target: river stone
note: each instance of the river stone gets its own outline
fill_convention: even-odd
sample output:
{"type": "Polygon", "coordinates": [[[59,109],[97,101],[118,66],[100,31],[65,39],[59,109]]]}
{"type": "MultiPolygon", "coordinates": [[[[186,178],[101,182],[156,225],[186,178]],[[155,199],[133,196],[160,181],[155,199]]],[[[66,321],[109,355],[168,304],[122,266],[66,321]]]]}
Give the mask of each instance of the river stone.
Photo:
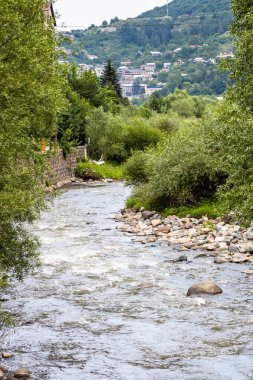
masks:
{"type": "Polygon", "coordinates": [[[2,352],[2,358],[7,359],[12,358],[14,355],[12,353],[6,352],[2,352]]]}
{"type": "Polygon", "coordinates": [[[227,260],[225,258],[221,257],[216,257],[216,259],[214,261],[215,264],[223,264],[227,262],[227,260]]]}
{"type": "Polygon", "coordinates": [[[247,252],[251,253],[252,255],[253,251],[253,246],[249,246],[248,248],[247,246],[247,252]]]}
{"type": "Polygon", "coordinates": [[[179,262],[186,262],[188,260],[187,257],[188,256],[182,255],[181,256],[173,262],[176,262],[174,263],[179,262]]]}
{"type": "Polygon", "coordinates": [[[228,247],[229,252],[232,253],[237,253],[239,250],[237,246],[231,245],[228,247]]]}
{"type": "Polygon", "coordinates": [[[214,251],[216,248],[215,244],[208,244],[206,248],[208,251],[214,251]]]}
{"type": "Polygon", "coordinates": [[[162,224],[160,223],[162,223],[160,219],[154,219],[154,221],[153,219],[151,223],[153,227],[157,227],[158,226],[162,224]]]}
{"type": "Polygon", "coordinates": [[[168,225],[160,225],[159,227],[158,225],[157,231],[163,233],[167,234],[168,233],[172,230],[171,229],[168,225]]]}
{"type": "Polygon", "coordinates": [[[31,378],[32,373],[31,371],[25,368],[19,368],[21,369],[17,369],[14,373],[14,378],[25,379],[29,378],[30,376],[31,378]]]}
{"type": "Polygon", "coordinates": [[[143,211],[142,214],[143,219],[146,219],[144,220],[152,218],[155,214],[154,211],[143,211]]]}
{"type": "Polygon", "coordinates": [[[253,240],[253,232],[248,232],[246,236],[248,240],[253,240]]]}
{"type": "Polygon", "coordinates": [[[243,273],[247,275],[253,275],[253,270],[246,270],[241,273],[243,273]]]}
{"type": "Polygon", "coordinates": [[[188,289],[187,296],[202,294],[214,295],[222,293],[222,289],[217,285],[213,282],[209,281],[206,281],[199,283],[192,286],[188,289]]]}

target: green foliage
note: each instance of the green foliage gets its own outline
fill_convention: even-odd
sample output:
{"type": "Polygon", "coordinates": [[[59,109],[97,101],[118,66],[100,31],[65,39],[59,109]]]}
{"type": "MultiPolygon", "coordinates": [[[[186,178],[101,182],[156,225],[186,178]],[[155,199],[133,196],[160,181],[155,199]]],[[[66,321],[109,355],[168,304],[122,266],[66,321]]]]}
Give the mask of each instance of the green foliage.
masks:
{"type": "Polygon", "coordinates": [[[87,118],[87,134],[90,139],[90,145],[89,150],[91,157],[97,159],[101,158],[107,161],[122,162],[126,160],[135,150],[143,150],[148,147],[154,146],[162,139],[162,134],[158,129],[148,125],[147,120],[137,117],[131,117],[129,116],[126,118],[120,115],[112,115],[111,113],[107,113],[101,108],[94,110],[90,117],[87,118]]]}
{"type": "Polygon", "coordinates": [[[162,131],[167,132],[172,132],[178,129],[182,124],[182,120],[176,112],[171,112],[167,114],[162,114],[156,115],[150,118],[149,120],[149,124],[153,127],[157,128],[162,131]]]}
{"type": "Polygon", "coordinates": [[[211,197],[216,191],[218,186],[224,182],[224,176],[222,172],[216,169],[216,163],[207,152],[204,129],[200,127],[189,127],[180,130],[171,136],[168,140],[162,152],[150,158],[148,165],[149,169],[149,181],[135,189],[134,194],[138,199],[143,199],[153,207],[163,209],[169,206],[176,206],[183,205],[190,206],[198,204],[202,199],[211,197]]]}
{"type": "Polygon", "coordinates": [[[64,103],[63,90],[64,83],[57,60],[57,53],[55,47],[55,37],[52,25],[46,24],[43,11],[46,3],[42,0],[11,0],[1,4],[0,24],[5,26],[0,29],[0,138],[0,252],[0,272],[12,275],[20,279],[33,267],[38,264],[38,240],[27,231],[25,225],[33,220],[38,216],[44,201],[40,181],[44,168],[42,156],[39,151],[41,138],[50,138],[56,135],[57,129],[57,115],[64,103]]]}
{"type": "Polygon", "coordinates": [[[206,99],[200,96],[191,96],[184,90],[179,90],[177,89],[174,93],[169,95],[163,99],[163,105],[165,110],[170,112],[171,111],[178,115],[180,117],[188,118],[193,117],[198,117],[198,118],[202,117],[205,111],[207,104],[208,104],[206,99]]]}
{"type": "Polygon", "coordinates": [[[143,183],[147,182],[148,178],[148,170],[146,166],[147,160],[147,154],[143,152],[137,151],[133,153],[133,154],[127,161],[124,166],[124,175],[127,180],[131,183],[136,185],[137,184],[143,183]]]}
{"type": "Polygon", "coordinates": [[[95,73],[91,71],[85,71],[81,74],[78,73],[76,67],[72,66],[69,73],[68,77],[68,81],[72,90],[76,92],[80,98],[85,100],[91,105],[97,107],[101,106],[101,90],[102,90],[100,85],[99,80],[95,73]]]}
{"type": "Polygon", "coordinates": [[[170,17],[164,17],[167,13],[166,6],[156,8],[152,11],[146,13],[135,19],[121,20],[116,22],[114,32],[106,33],[101,33],[100,28],[88,29],[84,31],[73,31],[68,33],[75,36],[72,47],[64,44],[66,48],[78,51],[78,55],[72,58],[79,63],[90,63],[87,57],[87,52],[93,53],[98,56],[97,63],[104,64],[108,59],[112,60],[114,66],[119,66],[122,61],[132,61],[131,66],[136,67],[148,62],[155,62],[160,69],[164,62],[172,62],[170,72],[160,72],[155,83],[163,82],[167,84],[162,91],[162,96],[175,91],[176,88],[185,89],[192,95],[222,95],[226,89],[228,81],[228,74],[219,72],[218,65],[208,62],[208,58],[215,58],[222,51],[233,51],[233,38],[228,32],[232,17],[230,8],[231,0],[210,0],[206,1],[198,0],[175,0],[169,4],[170,12],[170,17]],[[199,64],[192,61],[198,57],[203,57],[207,62],[199,64]],[[162,55],[154,57],[150,55],[152,50],[160,51],[162,55]],[[179,59],[186,63],[179,67],[173,65],[179,59]],[[85,44],[85,49],[80,48],[80,44],[85,44]],[[181,46],[181,51],[174,50],[181,46]]]}
{"type": "Polygon", "coordinates": [[[117,73],[110,60],[108,60],[106,65],[105,66],[101,76],[100,81],[103,88],[108,87],[114,90],[116,92],[115,93],[119,99],[122,99],[122,92],[121,87],[119,83],[119,79],[118,78],[117,73]]]}
{"type": "Polygon", "coordinates": [[[252,89],[253,77],[252,63],[253,55],[253,31],[252,27],[253,13],[253,3],[249,0],[242,1],[238,0],[232,0],[232,7],[234,14],[234,22],[231,29],[232,34],[236,37],[236,59],[228,62],[227,66],[230,70],[231,78],[234,82],[234,86],[230,88],[228,95],[232,101],[236,101],[243,110],[248,110],[253,113],[253,87],[252,89]]]}
{"type": "Polygon", "coordinates": [[[128,119],[128,124],[125,131],[124,141],[124,145],[126,150],[129,154],[133,151],[138,150],[143,150],[148,147],[156,146],[162,138],[162,133],[158,129],[148,125],[145,119],[140,118],[136,117],[128,119]]]}
{"type": "Polygon", "coordinates": [[[142,207],[147,210],[151,209],[150,208],[149,204],[145,203],[139,199],[132,196],[133,197],[129,197],[126,201],[126,207],[129,208],[141,209],[142,207]]]}
{"type": "Polygon", "coordinates": [[[15,326],[15,322],[12,316],[9,312],[3,311],[0,310],[0,329],[4,328],[5,327],[11,326],[15,326]]]}
{"type": "Polygon", "coordinates": [[[87,118],[87,134],[90,139],[90,144],[89,151],[92,157],[96,159],[102,158],[107,161],[108,160],[119,162],[123,161],[126,157],[126,152],[124,148],[123,137],[124,130],[125,126],[124,120],[120,116],[107,113],[100,108],[94,110],[90,117],[87,118]]]}
{"type": "Polygon", "coordinates": [[[217,157],[217,162],[220,167],[228,173],[228,177],[225,185],[220,190],[220,196],[223,200],[227,211],[234,211],[239,219],[249,223],[253,218],[253,200],[252,196],[253,170],[253,148],[252,150],[253,142],[253,114],[242,110],[238,105],[226,102],[224,102],[219,108],[210,123],[207,137],[208,139],[209,148],[214,156],[217,157]]]}
{"type": "Polygon", "coordinates": [[[124,179],[123,170],[121,166],[109,163],[108,162],[103,165],[98,165],[94,163],[89,162],[79,163],[77,170],[77,176],[82,176],[82,173],[87,171],[88,170],[95,174],[98,178],[105,179],[109,179],[120,180],[124,179]]]}
{"type": "MultiPolygon", "coordinates": [[[[172,215],[176,215],[183,218],[184,217],[188,215],[193,218],[200,218],[204,216],[206,216],[209,218],[214,219],[223,215],[223,210],[220,204],[217,204],[217,202],[213,202],[209,201],[211,202],[202,202],[199,206],[195,207],[190,207],[182,206],[175,208],[166,208],[163,213],[164,215],[168,216],[172,215]]],[[[207,223],[205,227],[212,227],[212,225],[207,223]]]]}
{"type": "Polygon", "coordinates": [[[78,144],[78,140],[74,140],[74,136],[73,131],[71,128],[66,128],[65,130],[61,129],[59,131],[61,136],[60,141],[60,146],[62,150],[65,157],[67,156],[65,155],[72,153],[78,144]]]}
{"type": "MultiPolygon", "coordinates": [[[[230,6],[231,4],[230,0],[205,0],[204,2],[201,0],[188,0],[186,3],[185,0],[175,0],[169,4],[169,15],[175,17],[182,15],[193,15],[191,14],[202,15],[208,13],[215,13],[226,12],[230,10],[230,6]]],[[[154,10],[148,11],[139,16],[140,18],[145,17],[160,17],[166,15],[167,10],[167,6],[165,5],[161,7],[156,7],[154,10]]]]}

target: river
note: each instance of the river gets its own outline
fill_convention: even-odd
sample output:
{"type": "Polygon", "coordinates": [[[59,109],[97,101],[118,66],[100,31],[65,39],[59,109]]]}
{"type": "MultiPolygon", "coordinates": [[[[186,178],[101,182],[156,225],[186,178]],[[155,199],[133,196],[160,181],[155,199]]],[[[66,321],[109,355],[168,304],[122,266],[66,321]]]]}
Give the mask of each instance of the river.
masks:
{"type": "Polygon", "coordinates": [[[117,232],[113,215],[122,208],[129,191],[123,184],[116,183],[104,186],[80,186],[63,190],[33,228],[42,241],[42,267],[22,283],[15,284],[3,294],[7,300],[2,306],[13,313],[17,325],[1,331],[1,349],[16,354],[9,362],[0,362],[11,369],[25,367],[33,371],[33,379],[68,380],[236,380],[253,379],[253,296],[252,277],[243,275],[241,270],[248,269],[247,265],[226,264],[220,267],[213,263],[213,258],[194,259],[196,252],[189,252],[189,263],[171,263],[167,260],[178,257],[179,253],[174,247],[153,245],[145,246],[133,240],[133,237],[117,232]],[[222,288],[224,294],[212,297],[186,297],[187,290],[193,284],[205,279],[215,280],[222,288]]]}

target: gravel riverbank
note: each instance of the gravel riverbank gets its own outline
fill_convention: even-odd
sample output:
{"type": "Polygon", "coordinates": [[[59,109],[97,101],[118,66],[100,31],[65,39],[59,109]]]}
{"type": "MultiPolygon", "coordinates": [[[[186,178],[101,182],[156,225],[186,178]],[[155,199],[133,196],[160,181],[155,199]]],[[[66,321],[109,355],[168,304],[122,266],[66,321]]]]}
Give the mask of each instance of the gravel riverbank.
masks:
{"type": "MultiPolygon", "coordinates": [[[[185,252],[194,250],[198,251],[202,251],[197,257],[204,255],[213,256],[215,263],[222,264],[227,262],[238,263],[248,263],[253,264],[253,225],[248,228],[244,228],[239,225],[228,224],[220,219],[209,219],[206,217],[199,219],[189,217],[181,218],[175,216],[171,216],[164,218],[154,212],[148,211],[138,211],[131,209],[123,209],[121,213],[115,216],[115,220],[122,223],[116,228],[123,232],[138,236],[143,244],[162,243],[179,246],[179,251],[185,252]]],[[[247,272],[247,274],[253,274],[253,265],[247,272]]]]}

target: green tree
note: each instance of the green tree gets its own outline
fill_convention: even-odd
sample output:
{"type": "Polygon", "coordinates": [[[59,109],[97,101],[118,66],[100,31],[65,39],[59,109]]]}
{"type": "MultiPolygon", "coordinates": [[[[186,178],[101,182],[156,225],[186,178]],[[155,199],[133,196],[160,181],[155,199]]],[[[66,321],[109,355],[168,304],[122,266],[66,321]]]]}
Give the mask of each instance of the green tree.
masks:
{"type": "Polygon", "coordinates": [[[55,38],[53,25],[50,21],[46,22],[43,10],[48,3],[43,0],[10,0],[1,4],[0,25],[5,26],[0,29],[0,154],[0,272],[14,275],[21,279],[38,261],[38,241],[26,228],[24,223],[31,222],[38,216],[43,204],[43,192],[41,188],[41,177],[44,165],[40,152],[40,142],[42,138],[50,138],[56,134],[57,128],[57,115],[63,104],[62,88],[64,83],[61,78],[55,46],[55,38]]]}
{"type": "Polygon", "coordinates": [[[115,92],[118,98],[122,100],[122,92],[117,73],[110,60],[109,59],[107,63],[105,66],[102,74],[100,79],[102,87],[106,88],[105,87],[107,86],[113,89],[115,92]]]}
{"type": "Polygon", "coordinates": [[[231,78],[236,84],[232,87],[231,87],[228,93],[230,98],[238,103],[242,109],[253,111],[253,69],[252,65],[253,57],[253,30],[252,26],[253,14],[253,5],[251,0],[232,0],[232,7],[234,14],[234,21],[232,25],[231,32],[236,38],[236,59],[229,62],[227,66],[229,67],[231,74],[231,78]]]}

